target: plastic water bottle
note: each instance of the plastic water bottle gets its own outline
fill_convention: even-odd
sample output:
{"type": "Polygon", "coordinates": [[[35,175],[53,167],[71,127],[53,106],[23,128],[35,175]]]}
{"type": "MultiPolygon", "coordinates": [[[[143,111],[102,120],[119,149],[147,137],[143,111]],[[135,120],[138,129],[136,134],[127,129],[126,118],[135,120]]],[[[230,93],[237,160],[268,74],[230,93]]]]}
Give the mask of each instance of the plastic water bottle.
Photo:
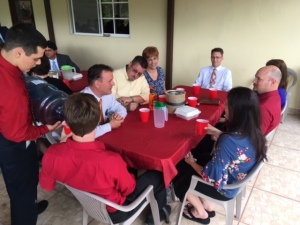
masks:
{"type": "Polygon", "coordinates": [[[37,77],[29,76],[25,78],[28,90],[30,97],[33,116],[34,116],[36,120],[44,124],[53,124],[58,121],[64,121],[63,111],[63,107],[64,103],[68,96],[65,92],[59,90],[54,86],[48,83],[42,79],[37,77]]]}

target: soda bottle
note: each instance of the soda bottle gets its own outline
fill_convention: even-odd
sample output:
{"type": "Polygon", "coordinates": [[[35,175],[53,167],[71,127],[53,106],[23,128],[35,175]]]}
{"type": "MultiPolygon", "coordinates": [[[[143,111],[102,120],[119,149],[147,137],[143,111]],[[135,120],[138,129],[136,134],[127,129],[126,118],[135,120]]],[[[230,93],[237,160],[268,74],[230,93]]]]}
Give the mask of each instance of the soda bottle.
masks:
{"type": "Polygon", "coordinates": [[[157,101],[158,98],[156,90],[151,86],[150,87],[149,102],[149,109],[153,110],[154,101],[157,101]]]}

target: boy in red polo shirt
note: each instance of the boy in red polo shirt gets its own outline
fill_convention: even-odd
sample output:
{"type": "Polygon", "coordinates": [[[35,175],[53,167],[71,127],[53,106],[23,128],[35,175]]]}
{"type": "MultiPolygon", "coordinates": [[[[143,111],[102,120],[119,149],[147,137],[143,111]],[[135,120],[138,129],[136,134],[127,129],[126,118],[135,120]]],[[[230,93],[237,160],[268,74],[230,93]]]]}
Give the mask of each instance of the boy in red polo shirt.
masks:
{"type": "MultiPolygon", "coordinates": [[[[95,141],[95,130],[99,122],[100,112],[98,103],[93,95],[82,93],[77,93],[70,96],[66,101],[64,107],[64,114],[66,123],[72,131],[72,136],[64,142],[50,146],[43,157],[42,166],[42,170],[40,174],[40,184],[42,188],[51,192],[54,188],[57,180],[78,189],[98,195],[106,199],[121,205],[127,205],[134,201],[147,186],[154,185],[154,194],[160,210],[160,216],[161,220],[168,220],[171,208],[166,203],[166,192],[161,172],[155,171],[147,171],[135,180],[134,176],[128,172],[126,164],[119,154],[106,150],[104,144],[99,141],[95,141]]],[[[137,209],[129,212],[122,212],[108,206],[106,206],[113,223],[118,223],[122,222],[131,216],[137,209]]],[[[146,223],[153,224],[151,212],[147,218],[146,223]]]]}

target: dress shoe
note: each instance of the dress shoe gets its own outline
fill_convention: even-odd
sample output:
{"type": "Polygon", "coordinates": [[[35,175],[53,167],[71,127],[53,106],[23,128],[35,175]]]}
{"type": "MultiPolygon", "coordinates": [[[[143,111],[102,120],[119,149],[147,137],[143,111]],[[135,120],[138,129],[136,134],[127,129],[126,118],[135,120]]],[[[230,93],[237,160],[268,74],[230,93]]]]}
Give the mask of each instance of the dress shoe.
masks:
{"type": "MultiPolygon", "coordinates": [[[[165,221],[168,225],[170,221],[170,219],[171,207],[170,205],[166,205],[159,211],[160,217],[160,221],[165,221]]],[[[147,216],[145,224],[146,223],[148,225],[154,225],[154,220],[152,214],[153,213],[151,213],[147,216]]]]}
{"type": "Polygon", "coordinates": [[[37,203],[38,213],[39,214],[40,214],[45,211],[48,206],[48,201],[47,200],[43,200],[37,203]]]}

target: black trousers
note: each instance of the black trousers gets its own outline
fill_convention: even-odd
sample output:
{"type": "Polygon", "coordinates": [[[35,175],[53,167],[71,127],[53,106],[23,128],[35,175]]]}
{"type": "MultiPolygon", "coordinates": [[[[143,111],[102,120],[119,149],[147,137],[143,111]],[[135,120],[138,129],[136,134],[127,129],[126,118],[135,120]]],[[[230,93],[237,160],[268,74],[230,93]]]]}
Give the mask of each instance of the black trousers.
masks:
{"type": "Polygon", "coordinates": [[[11,225],[35,225],[37,220],[37,193],[38,175],[39,171],[37,153],[35,142],[31,142],[27,149],[25,141],[18,143],[7,140],[0,132],[0,166],[6,186],[7,191],[10,199],[11,213],[11,225]]]}
{"type": "MultiPolygon", "coordinates": [[[[134,191],[129,195],[128,195],[124,204],[122,205],[128,205],[134,201],[149,185],[153,185],[153,189],[155,198],[157,202],[159,210],[163,208],[166,204],[166,190],[164,184],[162,172],[154,171],[148,171],[143,174],[137,178],[136,183],[136,187],[134,191]]],[[[140,206],[129,212],[127,212],[117,211],[113,213],[109,213],[111,219],[113,223],[119,223],[124,221],[127,219],[137,211],[140,207],[140,206]]],[[[142,202],[140,205],[144,203],[142,202]]]]}
{"type": "MultiPolygon", "coordinates": [[[[195,175],[199,176],[199,175],[190,165],[186,163],[182,160],[179,164],[177,168],[179,169],[180,168],[179,172],[172,182],[173,182],[175,193],[176,195],[180,200],[182,202],[187,191],[188,191],[191,181],[192,176],[195,175]]],[[[230,198],[228,198],[219,193],[214,187],[200,182],[198,182],[196,186],[195,190],[213,198],[224,201],[230,200],[230,198]]],[[[204,162],[204,159],[202,159],[201,166],[205,165],[210,159],[209,158],[209,157],[204,154],[204,158],[206,157],[207,162],[204,162]]]]}

